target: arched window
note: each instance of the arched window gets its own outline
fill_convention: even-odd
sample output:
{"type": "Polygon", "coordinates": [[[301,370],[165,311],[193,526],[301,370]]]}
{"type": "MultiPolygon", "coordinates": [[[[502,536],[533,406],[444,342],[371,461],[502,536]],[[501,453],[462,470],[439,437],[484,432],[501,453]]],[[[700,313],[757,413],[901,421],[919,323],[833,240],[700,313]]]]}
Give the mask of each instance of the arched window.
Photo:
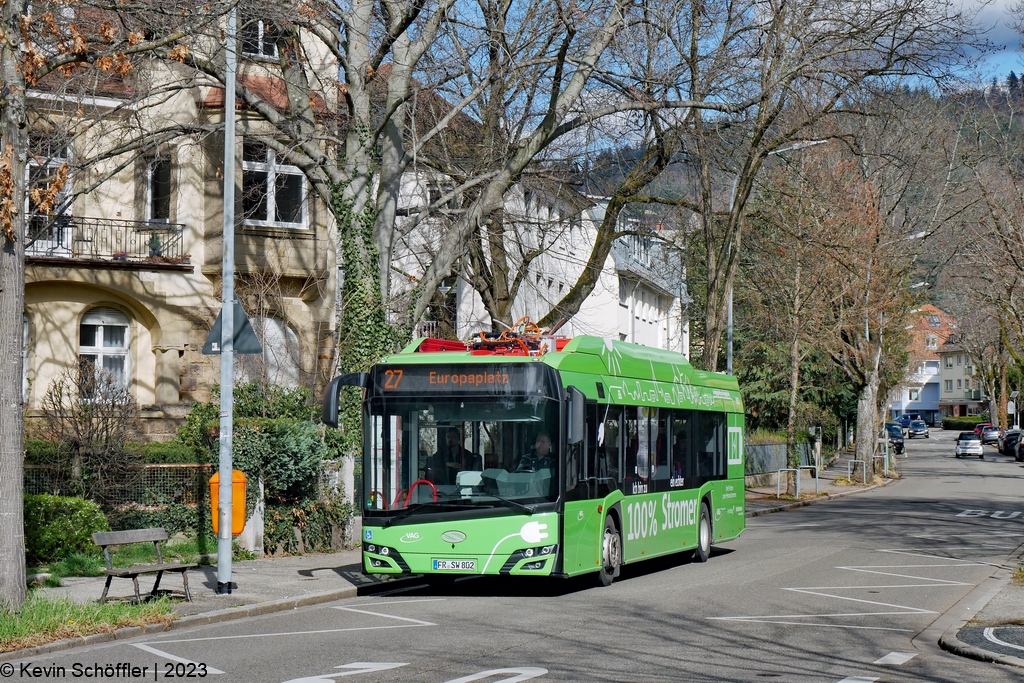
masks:
{"type": "Polygon", "coordinates": [[[83,317],[80,327],[80,336],[79,357],[82,368],[91,367],[97,372],[101,370],[108,372],[127,386],[130,378],[129,333],[129,320],[124,314],[114,308],[96,308],[91,310],[83,317]]]}
{"type": "Polygon", "coordinates": [[[275,317],[261,317],[255,316],[250,320],[255,333],[263,348],[262,356],[236,356],[238,376],[242,382],[254,382],[280,386],[291,389],[299,387],[300,373],[300,351],[298,336],[282,319],[275,317]]]}

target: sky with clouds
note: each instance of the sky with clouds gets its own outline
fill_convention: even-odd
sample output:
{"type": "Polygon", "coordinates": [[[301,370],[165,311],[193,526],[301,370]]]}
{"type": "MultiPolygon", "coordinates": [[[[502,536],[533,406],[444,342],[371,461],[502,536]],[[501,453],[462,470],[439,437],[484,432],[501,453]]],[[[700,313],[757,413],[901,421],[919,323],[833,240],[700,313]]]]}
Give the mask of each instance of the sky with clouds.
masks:
{"type": "Polygon", "coordinates": [[[1007,24],[1012,20],[1006,9],[1016,4],[1019,0],[995,0],[980,10],[977,20],[978,24],[989,29],[986,37],[998,51],[988,56],[980,66],[980,77],[987,82],[993,76],[998,76],[1002,81],[1012,69],[1019,75],[1024,71],[1024,51],[1021,46],[1022,36],[1007,24]]]}

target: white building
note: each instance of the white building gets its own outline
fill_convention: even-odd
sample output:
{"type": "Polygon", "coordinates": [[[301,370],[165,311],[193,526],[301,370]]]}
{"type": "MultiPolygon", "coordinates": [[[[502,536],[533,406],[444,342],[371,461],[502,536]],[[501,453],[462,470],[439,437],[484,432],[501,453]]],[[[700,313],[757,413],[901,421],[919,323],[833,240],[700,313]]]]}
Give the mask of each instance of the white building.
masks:
{"type": "MultiPolygon", "coordinates": [[[[621,228],[634,234],[650,227],[652,235],[631,234],[616,240],[604,263],[594,289],[578,312],[559,328],[559,336],[592,335],[677,351],[688,356],[689,344],[686,310],[688,303],[682,254],[657,237],[665,229],[659,226],[644,226],[639,219],[622,215],[619,219],[621,228]]],[[[607,198],[586,197],[562,186],[533,183],[530,188],[520,184],[511,189],[506,200],[506,250],[513,268],[519,268],[525,260],[516,258],[531,251],[540,252],[529,260],[512,304],[513,321],[527,315],[536,322],[552,310],[578,279],[590,255],[607,208],[607,198]]],[[[492,330],[491,319],[480,295],[471,283],[467,266],[457,276],[445,282],[446,306],[453,315],[457,337],[465,341],[481,330],[492,330]]],[[[423,269],[438,234],[429,226],[422,226],[411,232],[396,250],[395,270],[406,275],[397,279],[412,281],[423,269]]],[[[429,336],[438,332],[430,314],[418,327],[417,335],[429,336]]],[[[408,181],[411,189],[418,185],[423,198],[431,195],[423,189],[431,183],[408,181]]]]}

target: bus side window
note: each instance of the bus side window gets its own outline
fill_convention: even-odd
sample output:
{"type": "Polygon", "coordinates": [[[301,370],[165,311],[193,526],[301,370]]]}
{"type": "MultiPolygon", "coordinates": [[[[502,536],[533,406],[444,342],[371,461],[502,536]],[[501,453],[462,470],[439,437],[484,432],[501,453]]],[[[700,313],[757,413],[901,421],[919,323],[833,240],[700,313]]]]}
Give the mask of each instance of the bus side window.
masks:
{"type": "Polygon", "coordinates": [[[609,405],[598,405],[598,430],[596,436],[596,461],[593,475],[599,480],[599,496],[602,491],[606,495],[614,488],[618,488],[622,480],[620,466],[621,407],[609,405]]]}
{"type": "MultiPolygon", "coordinates": [[[[624,450],[624,462],[622,482],[623,492],[627,494],[632,493],[639,483],[646,484],[648,471],[640,472],[638,466],[638,454],[640,447],[640,436],[639,432],[640,426],[639,414],[641,409],[635,406],[629,406],[624,409],[622,431],[623,431],[622,446],[624,450]]],[[[645,434],[646,441],[646,420],[644,420],[645,434]]],[[[646,457],[643,464],[646,465],[646,457]]]]}
{"type": "Polygon", "coordinates": [[[671,429],[671,445],[670,484],[672,488],[691,487],[695,485],[695,474],[693,463],[690,438],[693,412],[688,410],[676,410],[672,412],[671,429]]]}
{"type": "Polygon", "coordinates": [[[701,482],[710,480],[723,478],[725,473],[725,414],[715,412],[700,412],[698,418],[696,439],[698,474],[701,482]]]}
{"type": "Polygon", "coordinates": [[[653,477],[655,489],[660,491],[669,489],[669,481],[671,477],[671,470],[668,459],[668,442],[670,437],[668,423],[669,409],[655,409],[650,424],[650,433],[653,477]]]}

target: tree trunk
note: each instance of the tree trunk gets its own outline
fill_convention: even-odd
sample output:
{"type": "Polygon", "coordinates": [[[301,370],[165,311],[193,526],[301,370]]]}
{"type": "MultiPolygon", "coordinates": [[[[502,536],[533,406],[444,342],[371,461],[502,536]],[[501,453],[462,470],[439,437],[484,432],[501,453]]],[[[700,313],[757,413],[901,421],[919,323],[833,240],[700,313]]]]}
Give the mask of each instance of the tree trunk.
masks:
{"type": "Polygon", "coordinates": [[[862,460],[869,475],[873,475],[873,457],[877,418],[877,392],[880,380],[878,368],[879,349],[876,353],[876,360],[868,375],[867,382],[859,389],[857,407],[856,444],[856,459],[862,460]]]}
{"type": "Polygon", "coordinates": [[[1004,358],[1000,357],[999,361],[1000,369],[1000,378],[998,402],[998,425],[1004,430],[1008,428],[1009,422],[1007,412],[1008,391],[1007,390],[1007,364],[1004,358]]]}
{"type": "Polygon", "coordinates": [[[25,115],[25,81],[20,69],[21,47],[20,19],[26,10],[22,3],[9,0],[3,6],[0,48],[0,77],[4,86],[0,102],[0,608],[19,609],[26,598],[26,585],[23,506],[23,447],[24,431],[23,380],[23,328],[25,277],[24,257],[26,226],[23,208],[25,204],[25,171],[27,147],[27,127],[25,115]]]}

